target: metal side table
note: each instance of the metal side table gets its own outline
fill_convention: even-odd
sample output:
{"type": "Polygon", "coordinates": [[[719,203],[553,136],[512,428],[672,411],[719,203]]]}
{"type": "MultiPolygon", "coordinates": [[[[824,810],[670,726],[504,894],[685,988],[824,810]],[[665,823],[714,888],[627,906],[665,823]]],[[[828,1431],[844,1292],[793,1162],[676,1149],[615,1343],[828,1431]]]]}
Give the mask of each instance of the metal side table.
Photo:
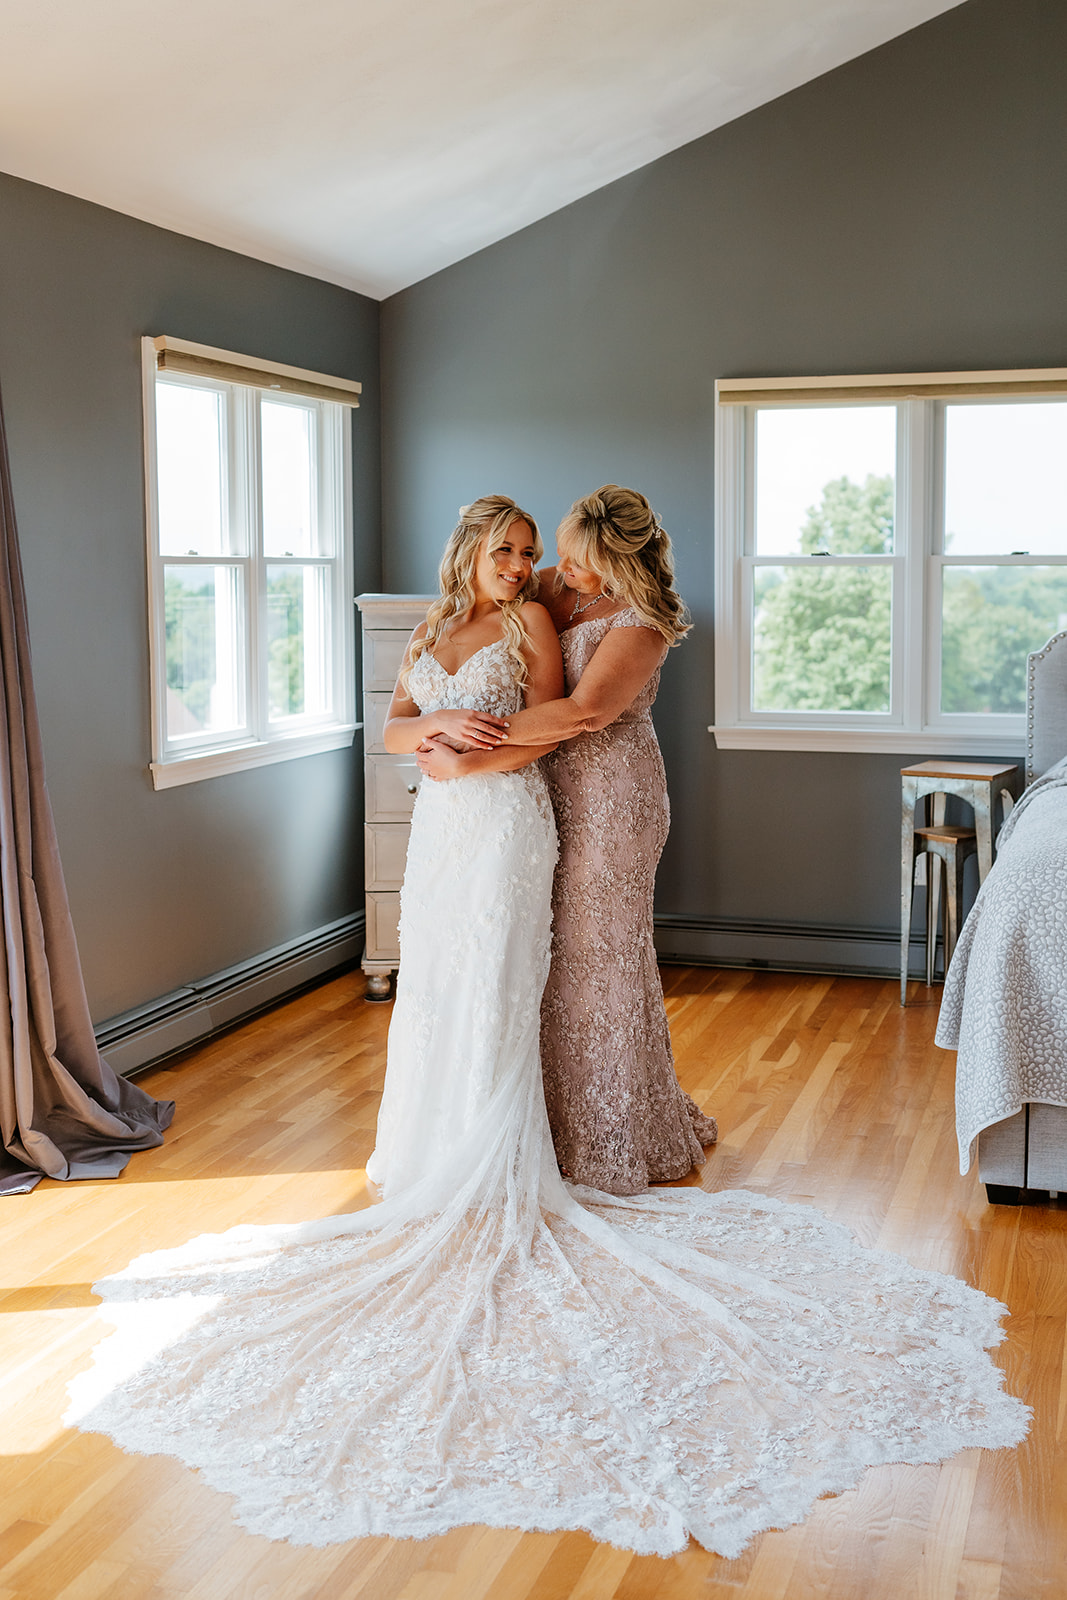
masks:
{"type": "MultiPolygon", "coordinates": [[[[1000,763],[932,760],[901,769],[902,803],[901,826],[901,1006],[906,1004],[916,848],[916,805],[922,800],[924,813],[919,826],[944,826],[947,796],[956,795],[973,809],[979,881],[983,882],[992,865],[995,831],[994,821],[999,800],[1001,820],[1010,813],[1019,784],[1019,769],[1016,763],[1000,763]]],[[[938,896],[940,875],[927,889],[932,898],[938,896]]],[[[938,924],[936,897],[930,909],[934,928],[938,924]]]]}

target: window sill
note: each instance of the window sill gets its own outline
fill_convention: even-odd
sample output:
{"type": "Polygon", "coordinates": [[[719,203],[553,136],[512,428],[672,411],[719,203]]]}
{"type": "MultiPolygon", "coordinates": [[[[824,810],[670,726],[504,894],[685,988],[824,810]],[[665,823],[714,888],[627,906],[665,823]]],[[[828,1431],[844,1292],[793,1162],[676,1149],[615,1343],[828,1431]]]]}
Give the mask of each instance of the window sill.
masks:
{"type": "Polygon", "coordinates": [[[908,731],[898,727],[882,729],[776,725],[738,726],[711,725],[707,731],[713,734],[718,749],[806,751],[985,757],[1006,757],[1020,761],[1024,759],[1026,738],[1023,730],[1014,733],[947,731],[930,729],[908,731]]]}
{"type": "Polygon", "coordinates": [[[150,763],[153,787],[159,790],[350,746],[356,730],[363,726],[360,722],[267,741],[254,741],[150,763]]]}

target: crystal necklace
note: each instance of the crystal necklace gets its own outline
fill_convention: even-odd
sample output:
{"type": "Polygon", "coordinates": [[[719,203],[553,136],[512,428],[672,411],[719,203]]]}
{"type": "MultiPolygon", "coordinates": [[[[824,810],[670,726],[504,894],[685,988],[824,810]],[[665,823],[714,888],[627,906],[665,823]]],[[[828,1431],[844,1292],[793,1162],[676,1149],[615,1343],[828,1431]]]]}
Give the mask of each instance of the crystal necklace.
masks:
{"type": "Polygon", "coordinates": [[[605,598],[603,592],[598,592],[583,603],[579,604],[578,592],[576,590],[575,601],[569,620],[573,621],[577,618],[586,610],[590,609],[599,601],[605,598]]]}

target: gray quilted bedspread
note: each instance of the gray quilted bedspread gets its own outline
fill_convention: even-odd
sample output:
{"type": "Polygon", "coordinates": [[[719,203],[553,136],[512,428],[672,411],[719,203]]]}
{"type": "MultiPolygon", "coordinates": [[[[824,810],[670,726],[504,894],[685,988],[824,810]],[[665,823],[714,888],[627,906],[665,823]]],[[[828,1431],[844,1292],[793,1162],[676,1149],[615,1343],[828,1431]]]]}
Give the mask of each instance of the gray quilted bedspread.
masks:
{"type": "Polygon", "coordinates": [[[999,834],[997,859],[963,927],[945,985],[936,1038],[938,1046],[957,1050],[956,1120],[961,1172],[969,1170],[980,1130],[1017,1113],[1024,1103],[1035,1101],[1067,1106],[1067,757],[1028,789],[999,834]]]}

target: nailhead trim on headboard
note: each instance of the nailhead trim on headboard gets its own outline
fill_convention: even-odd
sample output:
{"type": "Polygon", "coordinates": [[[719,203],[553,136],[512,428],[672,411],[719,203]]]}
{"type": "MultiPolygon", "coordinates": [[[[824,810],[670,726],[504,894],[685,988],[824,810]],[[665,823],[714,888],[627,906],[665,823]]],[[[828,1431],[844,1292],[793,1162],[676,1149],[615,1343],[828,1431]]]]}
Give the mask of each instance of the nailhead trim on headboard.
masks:
{"type": "Polygon", "coordinates": [[[1052,636],[1041,650],[1028,654],[1027,671],[1027,732],[1026,755],[1026,784],[1032,782],[1035,776],[1034,769],[1035,737],[1034,730],[1035,706],[1035,680],[1037,664],[1050,655],[1056,647],[1067,641],[1067,631],[1061,631],[1052,636]]]}

